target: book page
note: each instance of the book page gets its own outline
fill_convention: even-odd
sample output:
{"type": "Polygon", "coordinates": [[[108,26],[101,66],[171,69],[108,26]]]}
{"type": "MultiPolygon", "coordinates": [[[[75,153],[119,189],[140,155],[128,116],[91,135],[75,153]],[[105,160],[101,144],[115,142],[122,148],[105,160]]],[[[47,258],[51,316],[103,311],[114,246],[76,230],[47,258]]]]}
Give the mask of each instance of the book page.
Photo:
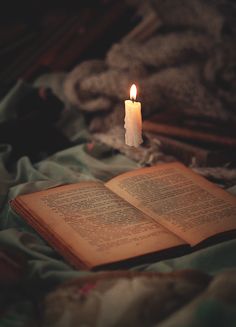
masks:
{"type": "Polygon", "coordinates": [[[210,237],[219,233],[231,230],[236,229],[236,198],[199,176],[183,165],[178,163],[171,163],[148,168],[139,169],[131,172],[126,173],[114,178],[104,185],[114,192],[125,199],[133,205],[173,232],[191,245],[194,245],[210,237]]]}
{"type": "MultiPolygon", "coordinates": [[[[165,249],[186,243],[162,226],[152,220],[143,213],[106,188],[102,183],[92,182],[85,182],[83,183],[68,185],[18,197],[17,200],[28,213],[28,217],[33,216],[30,222],[49,242],[56,238],[65,247],[70,250],[72,256],[79,256],[84,263],[89,267],[121,260],[165,249]]],[[[57,244],[53,246],[57,248],[57,244]]]]}

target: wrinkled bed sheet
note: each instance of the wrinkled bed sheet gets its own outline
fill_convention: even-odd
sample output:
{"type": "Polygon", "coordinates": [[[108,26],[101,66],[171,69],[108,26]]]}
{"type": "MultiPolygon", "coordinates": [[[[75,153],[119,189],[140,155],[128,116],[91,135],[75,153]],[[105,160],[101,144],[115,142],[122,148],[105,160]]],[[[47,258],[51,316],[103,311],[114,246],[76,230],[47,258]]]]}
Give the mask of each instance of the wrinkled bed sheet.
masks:
{"type": "MultiPolygon", "coordinates": [[[[31,192],[62,184],[96,179],[105,181],[120,173],[138,168],[139,164],[118,153],[110,152],[102,144],[91,144],[89,140],[81,142],[78,135],[77,145],[56,153],[33,165],[28,157],[21,157],[10,169],[7,162],[12,148],[6,144],[0,144],[0,250],[6,250],[21,259],[24,273],[20,281],[14,287],[8,286],[2,290],[0,296],[0,326],[37,326],[40,321],[38,317],[43,317],[42,325],[49,326],[192,326],[236,326],[236,320],[236,240],[227,241],[181,257],[134,267],[130,271],[106,273],[101,279],[101,273],[79,271],[72,268],[35,232],[17,215],[9,207],[8,201],[20,194],[31,192]],[[195,271],[189,273],[183,272],[190,269],[195,271]]],[[[2,102],[0,108],[0,121],[14,117],[14,104],[17,97],[24,92],[25,85],[20,81],[2,102]]],[[[233,187],[230,192],[236,192],[233,187]]]]}

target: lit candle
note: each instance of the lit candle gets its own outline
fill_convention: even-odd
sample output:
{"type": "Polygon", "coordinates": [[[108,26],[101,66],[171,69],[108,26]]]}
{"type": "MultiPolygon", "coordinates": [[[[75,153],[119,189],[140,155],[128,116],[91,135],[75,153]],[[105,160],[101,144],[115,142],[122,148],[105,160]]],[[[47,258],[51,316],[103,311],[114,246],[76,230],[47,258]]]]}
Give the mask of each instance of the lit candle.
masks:
{"type": "Polygon", "coordinates": [[[140,102],[136,102],[137,89],[135,85],[133,84],[130,89],[130,100],[125,100],[125,122],[124,126],[126,131],[125,134],[125,142],[127,145],[137,147],[143,142],[142,137],[142,123],[141,108],[141,104],[140,102]]]}

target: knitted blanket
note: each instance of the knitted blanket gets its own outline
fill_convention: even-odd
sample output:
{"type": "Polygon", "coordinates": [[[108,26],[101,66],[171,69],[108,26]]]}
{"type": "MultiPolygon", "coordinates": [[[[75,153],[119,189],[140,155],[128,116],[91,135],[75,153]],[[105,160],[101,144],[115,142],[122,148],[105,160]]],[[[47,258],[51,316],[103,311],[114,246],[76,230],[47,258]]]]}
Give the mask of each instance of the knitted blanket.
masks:
{"type": "MultiPolygon", "coordinates": [[[[60,127],[63,131],[72,141],[76,141],[76,136],[80,128],[81,115],[83,115],[95,140],[106,144],[123,153],[128,157],[142,164],[155,164],[161,162],[168,162],[176,159],[161,153],[159,139],[145,134],[145,144],[136,150],[125,146],[124,141],[124,99],[128,98],[129,87],[134,82],[138,85],[138,97],[142,102],[142,114],[144,118],[152,114],[167,110],[172,110],[182,113],[226,123],[230,120],[231,124],[236,122],[235,106],[236,102],[236,71],[235,67],[236,49],[235,41],[236,27],[236,22],[234,18],[236,13],[236,4],[231,0],[165,0],[151,0],[150,5],[150,10],[158,22],[159,28],[147,38],[126,37],[119,43],[112,46],[103,60],[90,60],[82,62],[69,73],[51,74],[40,77],[35,83],[36,86],[50,87],[59,98],[70,108],[61,119],[60,127]],[[74,112],[71,107],[75,108],[74,112]]],[[[195,167],[198,172],[214,181],[229,187],[236,184],[236,171],[226,167],[206,168],[195,167]]]]}
{"type": "Polygon", "coordinates": [[[123,124],[123,100],[128,98],[128,92],[130,85],[135,81],[140,91],[139,97],[142,102],[143,117],[146,117],[152,113],[163,110],[174,110],[187,113],[193,116],[202,116],[226,122],[229,120],[236,121],[235,105],[236,101],[236,71],[235,67],[236,49],[235,41],[236,25],[235,17],[236,7],[235,1],[225,0],[195,0],[191,1],[185,0],[153,0],[151,3],[161,22],[159,29],[150,37],[144,41],[125,39],[119,43],[113,45],[104,60],[90,60],[80,64],[68,74],[62,86],[63,96],[80,110],[88,113],[100,111],[100,115],[92,116],[90,124],[90,131],[107,131],[111,126],[123,124]]]}

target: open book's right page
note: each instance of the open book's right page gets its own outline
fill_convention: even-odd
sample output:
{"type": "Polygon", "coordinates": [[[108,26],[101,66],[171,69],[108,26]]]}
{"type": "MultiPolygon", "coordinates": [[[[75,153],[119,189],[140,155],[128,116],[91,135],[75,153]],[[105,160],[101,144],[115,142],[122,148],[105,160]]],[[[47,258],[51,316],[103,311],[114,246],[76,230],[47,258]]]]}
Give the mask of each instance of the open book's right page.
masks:
{"type": "Polygon", "coordinates": [[[120,175],[109,181],[106,185],[111,190],[167,228],[193,246],[210,237],[222,232],[236,229],[236,198],[190,170],[180,163],[171,163],[158,165],[153,167],[140,169],[120,175]]]}

